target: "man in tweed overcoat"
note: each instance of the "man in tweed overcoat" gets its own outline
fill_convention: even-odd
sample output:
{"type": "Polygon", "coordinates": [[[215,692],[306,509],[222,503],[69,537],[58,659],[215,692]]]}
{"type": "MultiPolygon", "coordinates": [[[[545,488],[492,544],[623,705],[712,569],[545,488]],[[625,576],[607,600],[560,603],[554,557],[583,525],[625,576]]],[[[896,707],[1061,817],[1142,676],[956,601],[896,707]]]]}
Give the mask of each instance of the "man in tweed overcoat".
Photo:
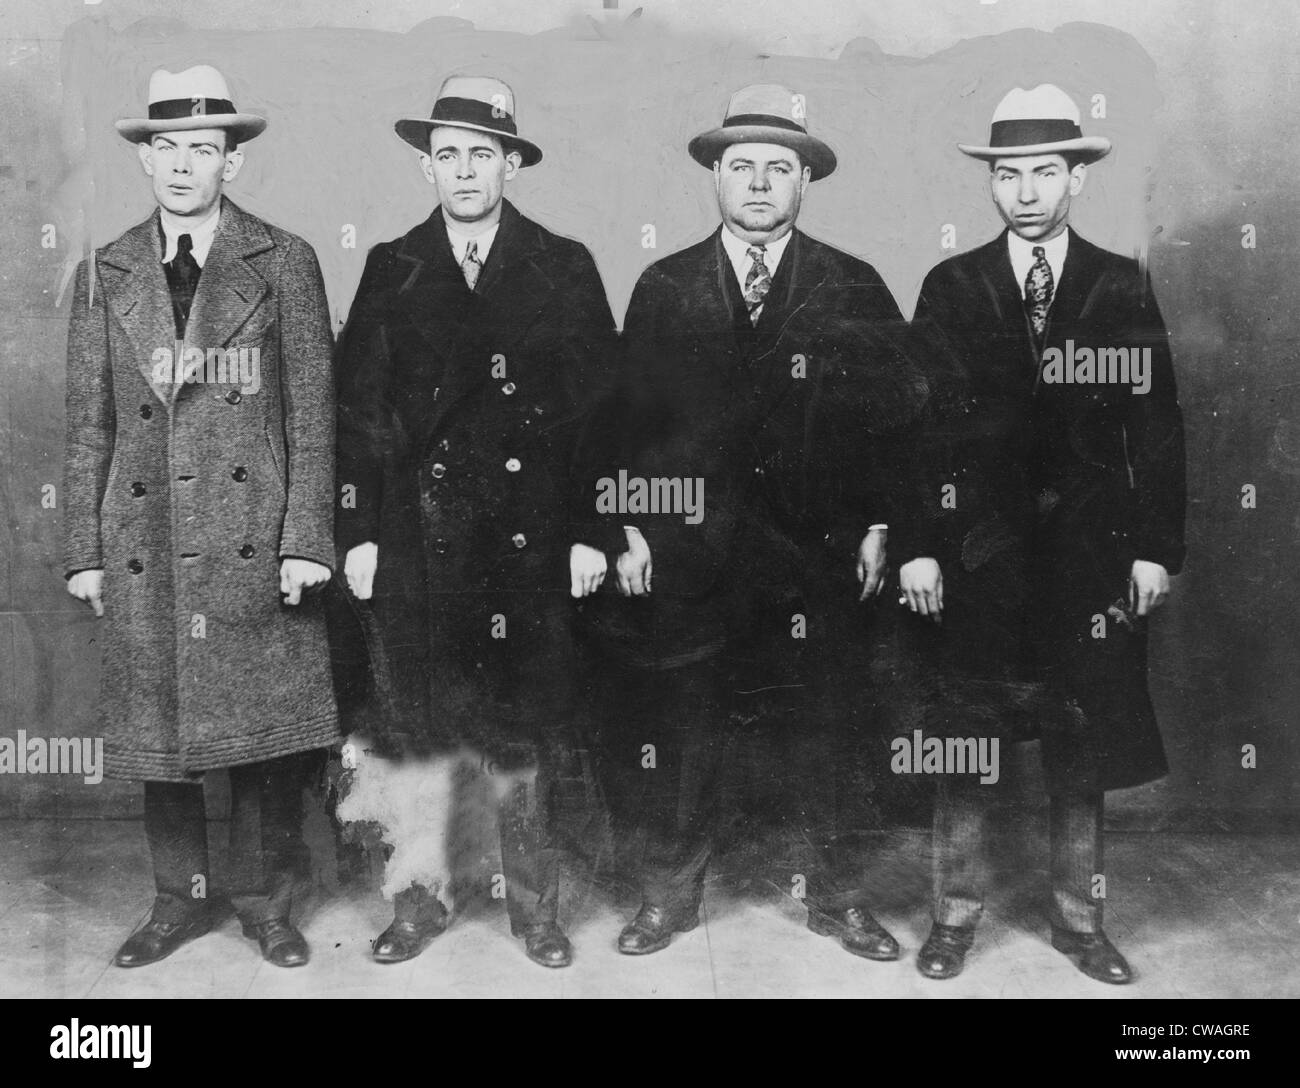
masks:
{"type": "Polygon", "coordinates": [[[307,243],[241,210],[220,194],[242,165],[238,145],[263,131],[265,120],[236,112],[220,73],[202,65],[176,75],[160,70],[151,78],[149,118],[117,122],[119,133],[136,144],[159,206],[153,215],[83,261],[77,272],[68,346],[65,501],[66,567],[70,592],[103,616],[102,711],[107,775],[144,781],[146,825],[158,895],[149,921],[122,946],[115,962],[122,967],[153,963],[209,928],[207,844],[202,782],[206,770],[231,769],[231,896],[244,928],[270,962],[289,967],[307,962],[308,945],[288,920],[294,872],[305,853],[301,837],[301,769],[294,755],[332,744],[338,732],[319,600],[303,592],[328,580],[331,572],[334,415],[330,332],[326,299],[315,255],[307,243]]]}

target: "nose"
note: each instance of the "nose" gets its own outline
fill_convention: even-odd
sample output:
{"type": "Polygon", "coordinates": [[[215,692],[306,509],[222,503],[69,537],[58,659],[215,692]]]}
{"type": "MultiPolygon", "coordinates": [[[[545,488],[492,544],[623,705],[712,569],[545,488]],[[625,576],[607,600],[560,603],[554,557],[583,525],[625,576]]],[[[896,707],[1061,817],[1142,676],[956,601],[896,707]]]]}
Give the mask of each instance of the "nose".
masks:
{"type": "Polygon", "coordinates": [[[1031,204],[1035,202],[1037,197],[1035,181],[1032,175],[1022,176],[1020,180],[1018,195],[1018,201],[1022,204],[1031,204]]]}
{"type": "Polygon", "coordinates": [[[770,189],[770,184],[765,169],[755,169],[753,172],[750,186],[751,190],[758,191],[766,191],[770,189]]]}
{"type": "Polygon", "coordinates": [[[458,160],[456,174],[457,178],[466,179],[470,179],[474,177],[475,171],[472,156],[467,156],[458,160]]]}

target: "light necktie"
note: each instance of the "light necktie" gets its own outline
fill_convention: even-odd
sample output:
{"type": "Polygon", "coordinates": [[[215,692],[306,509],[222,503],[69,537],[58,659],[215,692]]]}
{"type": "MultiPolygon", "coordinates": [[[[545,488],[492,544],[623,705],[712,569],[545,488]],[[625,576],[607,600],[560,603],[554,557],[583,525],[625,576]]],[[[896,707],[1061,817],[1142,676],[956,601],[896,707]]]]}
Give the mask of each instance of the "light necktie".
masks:
{"type": "Polygon", "coordinates": [[[764,262],[765,246],[748,247],[747,253],[753,263],[746,277],[743,294],[749,313],[751,324],[757,325],[763,303],[772,286],[772,277],[764,262]]]}
{"type": "Polygon", "coordinates": [[[1025,299],[1036,340],[1041,344],[1046,329],[1047,319],[1053,296],[1054,286],[1051,268],[1045,256],[1045,249],[1040,246],[1035,246],[1032,251],[1034,259],[1027,276],[1025,286],[1025,299]]]}
{"type": "Polygon", "coordinates": [[[477,255],[477,242],[470,240],[467,245],[465,255],[461,263],[461,268],[468,287],[473,292],[482,269],[482,264],[477,255]]]}

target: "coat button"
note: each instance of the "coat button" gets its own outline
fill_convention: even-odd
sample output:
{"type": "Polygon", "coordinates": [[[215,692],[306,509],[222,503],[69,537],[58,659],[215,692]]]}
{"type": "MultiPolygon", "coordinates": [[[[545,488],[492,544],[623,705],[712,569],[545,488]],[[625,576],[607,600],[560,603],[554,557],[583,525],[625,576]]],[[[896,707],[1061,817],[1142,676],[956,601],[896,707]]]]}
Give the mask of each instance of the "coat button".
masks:
{"type": "Polygon", "coordinates": [[[431,469],[431,475],[436,479],[440,479],[444,477],[446,472],[446,466],[441,463],[435,463],[431,469]]]}
{"type": "Polygon", "coordinates": [[[436,538],[433,542],[433,546],[436,554],[441,555],[445,554],[448,548],[448,544],[446,540],[442,538],[436,538]]]}
{"type": "Polygon", "coordinates": [[[502,387],[502,392],[506,395],[512,395],[516,390],[516,385],[512,382],[506,382],[502,387]]]}
{"type": "Polygon", "coordinates": [[[243,466],[237,466],[231,473],[232,479],[237,482],[243,482],[247,480],[248,476],[247,469],[243,466]]]}
{"type": "Polygon", "coordinates": [[[142,482],[136,481],[130,485],[131,494],[135,497],[143,497],[146,493],[146,487],[142,482]]]}
{"type": "Polygon", "coordinates": [[[445,437],[439,441],[438,445],[441,450],[445,451],[449,450],[449,442],[445,437]]]}
{"type": "Polygon", "coordinates": [[[521,462],[516,458],[511,457],[505,462],[505,467],[507,471],[512,473],[520,471],[521,467],[521,462]]]}
{"type": "Polygon", "coordinates": [[[232,390],[227,393],[225,398],[228,403],[232,405],[238,404],[242,399],[242,393],[238,390],[232,390]]]}
{"type": "Polygon", "coordinates": [[[511,537],[513,545],[517,548],[522,548],[526,546],[527,540],[524,534],[520,533],[516,533],[511,537]]]}
{"type": "Polygon", "coordinates": [[[249,544],[245,544],[240,548],[239,555],[245,559],[251,559],[255,554],[255,549],[253,545],[249,544]]]}
{"type": "Polygon", "coordinates": [[[127,566],[128,571],[133,574],[139,574],[143,572],[143,562],[134,558],[129,560],[127,566]]]}
{"type": "Polygon", "coordinates": [[[139,413],[142,418],[147,420],[151,418],[153,411],[152,406],[146,403],[140,406],[139,413]]]}

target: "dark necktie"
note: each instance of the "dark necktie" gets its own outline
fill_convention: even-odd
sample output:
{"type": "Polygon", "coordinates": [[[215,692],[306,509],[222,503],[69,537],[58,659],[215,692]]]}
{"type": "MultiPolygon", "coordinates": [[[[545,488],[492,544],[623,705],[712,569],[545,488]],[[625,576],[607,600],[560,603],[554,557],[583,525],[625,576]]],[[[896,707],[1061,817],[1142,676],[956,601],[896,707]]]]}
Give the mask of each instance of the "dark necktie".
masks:
{"type": "Polygon", "coordinates": [[[200,275],[200,268],[192,253],[192,239],[190,234],[181,234],[177,239],[177,253],[168,266],[168,281],[171,294],[178,333],[183,334],[187,323],[200,275]]]}
{"type": "Polygon", "coordinates": [[[1035,246],[1032,251],[1034,258],[1025,282],[1025,300],[1036,341],[1041,344],[1046,329],[1047,319],[1052,300],[1054,288],[1052,272],[1043,247],[1035,246]]]}
{"type": "Polygon", "coordinates": [[[753,262],[745,281],[743,295],[748,308],[751,323],[756,325],[759,319],[762,305],[772,286],[772,277],[764,262],[765,247],[760,245],[748,248],[747,253],[753,262]]]}
{"type": "Polygon", "coordinates": [[[482,264],[478,258],[476,241],[469,241],[467,246],[464,258],[461,263],[462,272],[468,287],[473,292],[482,269],[482,264]]]}

